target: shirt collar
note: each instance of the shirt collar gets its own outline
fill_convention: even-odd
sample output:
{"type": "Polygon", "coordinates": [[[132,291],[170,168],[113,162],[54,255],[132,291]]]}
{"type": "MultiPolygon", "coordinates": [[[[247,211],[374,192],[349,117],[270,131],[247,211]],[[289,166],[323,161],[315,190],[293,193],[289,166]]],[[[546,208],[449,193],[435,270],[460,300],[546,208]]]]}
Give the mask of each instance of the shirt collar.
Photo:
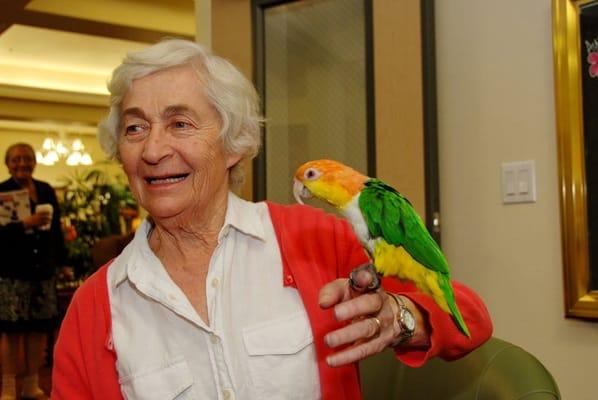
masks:
{"type": "Polygon", "coordinates": [[[153,225],[146,219],[138,226],[133,239],[129,244],[114,261],[110,268],[115,270],[112,275],[111,284],[115,287],[127,279],[130,274],[137,268],[134,266],[138,265],[144,256],[154,255],[149,246],[148,237],[153,225]]]}
{"type": "MultiPolygon", "coordinates": [[[[261,241],[266,241],[266,235],[263,221],[259,205],[242,199],[229,191],[225,220],[218,237],[219,242],[223,240],[229,233],[231,228],[261,241]]],[[[113,287],[117,286],[133,274],[139,265],[143,265],[143,259],[147,257],[155,257],[149,245],[148,236],[153,226],[146,218],[139,226],[132,241],[115,260],[111,268],[115,269],[111,279],[113,287]]]]}
{"type": "Polygon", "coordinates": [[[240,198],[233,193],[229,191],[227,209],[224,223],[219,235],[219,240],[226,236],[231,227],[244,234],[255,238],[261,241],[266,241],[265,231],[259,208],[255,203],[244,200],[240,198]]]}

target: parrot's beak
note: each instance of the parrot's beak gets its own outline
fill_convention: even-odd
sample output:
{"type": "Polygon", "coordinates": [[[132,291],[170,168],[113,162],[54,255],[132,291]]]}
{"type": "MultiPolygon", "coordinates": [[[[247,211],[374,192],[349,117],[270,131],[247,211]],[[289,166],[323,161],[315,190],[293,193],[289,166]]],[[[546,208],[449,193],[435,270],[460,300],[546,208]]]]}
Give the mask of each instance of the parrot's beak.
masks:
{"type": "Polygon", "coordinates": [[[301,204],[304,204],[302,200],[302,199],[307,198],[311,198],[312,194],[307,187],[304,186],[301,182],[296,179],[294,180],[293,191],[294,197],[297,202],[301,204]]]}

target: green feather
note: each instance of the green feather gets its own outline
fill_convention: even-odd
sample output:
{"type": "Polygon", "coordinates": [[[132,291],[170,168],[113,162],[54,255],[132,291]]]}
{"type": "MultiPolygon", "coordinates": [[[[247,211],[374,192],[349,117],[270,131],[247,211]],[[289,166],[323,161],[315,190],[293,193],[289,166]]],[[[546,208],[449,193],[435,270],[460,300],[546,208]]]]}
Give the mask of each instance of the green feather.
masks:
{"type": "Polygon", "coordinates": [[[439,285],[443,292],[449,308],[451,312],[453,317],[459,328],[466,336],[471,337],[470,333],[466,324],[455,301],[453,290],[450,281],[449,276],[445,274],[438,274],[438,281],[439,285]]]}
{"type": "Polygon", "coordinates": [[[422,220],[408,200],[392,187],[377,179],[369,179],[360,193],[359,206],[368,227],[371,238],[383,238],[387,243],[397,246],[401,246],[418,262],[425,267],[437,273],[439,284],[452,314],[460,329],[469,337],[469,332],[455,301],[449,275],[449,267],[446,259],[436,242],[429,233],[422,220]]]}
{"type": "Polygon", "coordinates": [[[423,222],[412,206],[410,202],[396,190],[377,179],[370,179],[365,185],[359,197],[359,205],[371,235],[373,238],[382,237],[389,243],[398,246],[403,246],[415,260],[428,268],[441,273],[449,273],[448,263],[436,242],[429,233],[423,222]]]}

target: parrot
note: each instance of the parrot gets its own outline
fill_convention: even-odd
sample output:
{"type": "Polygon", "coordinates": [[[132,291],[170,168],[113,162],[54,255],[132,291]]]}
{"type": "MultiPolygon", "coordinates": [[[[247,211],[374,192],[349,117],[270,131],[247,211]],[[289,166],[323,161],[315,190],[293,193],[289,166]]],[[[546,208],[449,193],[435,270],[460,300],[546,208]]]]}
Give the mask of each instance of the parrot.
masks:
{"type": "Polygon", "coordinates": [[[337,161],[323,159],[306,162],[297,169],[294,176],[293,193],[297,202],[303,204],[303,199],[314,197],[328,203],[339,211],[350,223],[358,239],[369,255],[376,272],[384,276],[393,276],[405,281],[411,281],[418,290],[431,296],[442,310],[452,316],[453,320],[464,335],[471,337],[468,328],[456,303],[450,280],[450,273],[448,263],[439,246],[429,233],[422,220],[406,197],[381,180],[369,177],[337,161]]]}

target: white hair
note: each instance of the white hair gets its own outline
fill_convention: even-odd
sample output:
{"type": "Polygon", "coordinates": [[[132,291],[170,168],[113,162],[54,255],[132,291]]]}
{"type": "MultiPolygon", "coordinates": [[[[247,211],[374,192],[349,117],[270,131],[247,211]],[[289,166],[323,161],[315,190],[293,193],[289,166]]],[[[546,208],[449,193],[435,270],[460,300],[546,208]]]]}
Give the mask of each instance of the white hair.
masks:
{"type": "Polygon", "coordinates": [[[233,189],[238,188],[244,180],[243,161],[254,158],[258,153],[261,141],[260,130],[262,118],[259,112],[258,96],[252,84],[228,61],[213,54],[200,45],[191,41],[178,39],[168,39],[153,45],[141,51],[128,53],[121,64],[114,71],[108,85],[110,96],[110,113],[99,124],[98,138],[103,149],[111,158],[118,158],[118,142],[121,125],[122,102],[133,81],[156,72],[179,66],[190,65],[197,71],[199,79],[205,87],[205,94],[220,116],[222,125],[220,136],[224,151],[233,155],[241,155],[242,159],[231,169],[229,183],[233,189]]]}

